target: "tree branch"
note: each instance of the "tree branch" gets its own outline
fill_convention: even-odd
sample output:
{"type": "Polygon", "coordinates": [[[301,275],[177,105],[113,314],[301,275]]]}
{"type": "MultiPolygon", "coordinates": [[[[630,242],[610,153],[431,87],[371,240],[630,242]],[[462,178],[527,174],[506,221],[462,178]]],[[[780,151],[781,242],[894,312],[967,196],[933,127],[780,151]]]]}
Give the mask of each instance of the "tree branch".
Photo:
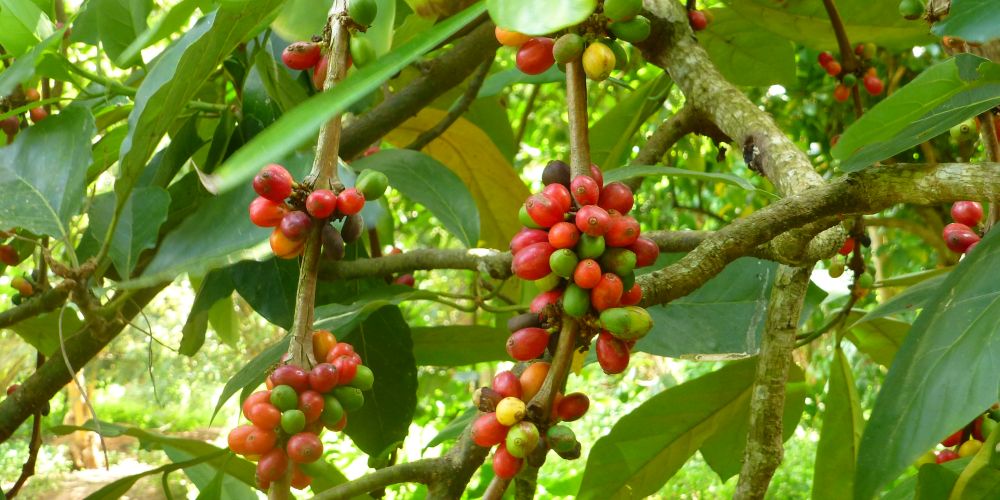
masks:
{"type": "Polygon", "coordinates": [[[419,483],[428,484],[435,477],[444,472],[448,464],[443,458],[430,458],[407,463],[398,464],[380,469],[358,479],[337,486],[327,490],[315,496],[313,500],[352,498],[373,491],[383,489],[389,486],[402,483],[419,483]]]}
{"type": "Polygon", "coordinates": [[[467,79],[475,70],[478,64],[496,52],[499,46],[494,34],[494,26],[492,22],[485,21],[457,43],[452,50],[430,62],[426,74],[416,79],[409,85],[391,96],[370,111],[360,116],[345,129],[340,144],[340,155],[346,159],[353,158],[432,102],[438,97],[467,79]]]}
{"type": "Polygon", "coordinates": [[[418,151],[422,149],[428,144],[441,135],[465,113],[476,99],[494,61],[493,54],[481,64],[471,79],[465,92],[457,103],[455,103],[444,118],[432,128],[422,133],[410,144],[405,148],[418,151]]]}
{"type": "Polygon", "coordinates": [[[768,315],[763,342],[757,363],[755,379],[751,395],[749,432],[741,471],[734,498],[742,500],[764,498],[773,474],[782,461],[783,453],[782,424],[787,378],[794,348],[798,322],[807,289],[809,285],[811,268],[793,268],[781,266],[778,270],[768,307],[768,315]]]}
{"type": "Polygon", "coordinates": [[[0,312],[0,328],[8,328],[24,320],[55,310],[65,303],[71,291],[77,285],[71,280],[64,280],[55,287],[45,291],[16,307],[0,312]]]}

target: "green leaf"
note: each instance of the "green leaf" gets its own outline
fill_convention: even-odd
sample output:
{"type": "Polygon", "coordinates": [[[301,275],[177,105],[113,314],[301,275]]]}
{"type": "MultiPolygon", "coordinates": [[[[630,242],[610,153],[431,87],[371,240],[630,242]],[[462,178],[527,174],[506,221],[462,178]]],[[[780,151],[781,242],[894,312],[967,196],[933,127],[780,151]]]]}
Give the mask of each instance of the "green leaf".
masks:
{"type": "Polygon", "coordinates": [[[709,9],[715,17],[705,30],[699,33],[698,39],[705,48],[714,64],[728,81],[736,85],[757,86],[768,86],[774,84],[793,86],[796,82],[795,49],[789,40],[760,28],[732,9],[726,8],[709,9]]]}
{"type": "Polygon", "coordinates": [[[19,56],[27,52],[32,46],[54,34],[55,28],[50,19],[39,7],[30,1],[20,0],[0,0],[0,43],[8,55],[19,56]]]}
{"type": "Polygon", "coordinates": [[[411,329],[414,346],[414,354],[417,364],[423,366],[462,366],[483,362],[507,360],[506,344],[509,334],[505,329],[479,325],[452,325],[450,326],[418,327],[411,329]]]}
{"type": "Polygon", "coordinates": [[[314,35],[322,32],[326,21],[326,15],[332,4],[332,0],[288,0],[272,23],[271,27],[280,37],[286,40],[308,40],[314,35]]]}
{"type": "MultiPolygon", "coordinates": [[[[150,186],[139,188],[133,191],[121,212],[111,243],[110,256],[120,276],[127,278],[135,267],[139,257],[143,250],[155,247],[160,226],[166,221],[171,198],[163,188],[150,186]]],[[[102,240],[106,237],[115,208],[114,194],[109,193],[95,198],[88,215],[93,229],[92,235],[102,240]]]]}
{"type": "MultiPolygon", "coordinates": [[[[169,464],[147,470],[137,474],[127,476],[116,480],[104,486],[87,496],[85,500],[90,500],[117,499],[123,497],[134,485],[139,480],[145,477],[153,475],[161,474],[192,466],[227,455],[227,450],[220,450],[216,453],[201,456],[188,460],[169,464]]],[[[223,475],[221,469],[218,474],[223,475]]]]}
{"type": "Polygon", "coordinates": [[[659,110],[673,82],[664,71],[658,77],[647,82],[619,102],[593,125],[589,136],[591,149],[591,161],[602,167],[605,172],[623,166],[631,155],[635,135],[646,120],[654,113],[659,110]]]}
{"type": "MultiPolygon", "coordinates": [[[[882,500],[914,500],[917,496],[918,474],[913,474],[902,480],[882,496],[882,500]]],[[[942,464],[926,464],[921,466],[920,469],[927,467],[942,467],[950,471],[955,473],[956,477],[966,466],[970,461],[972,457],[966,457],[949,461],[942,464]]]]}
{"type": "Polygon", "coordinates": [[[36,68],[47,50],[57,45],[62,39],[65,29],[60,29],[35,46],[30,52],[16,59],[11,65],[0,74],[0,95],[9,95],[18,84],[26,82],[34,77],[36,68]]]}
{"type": "Polygon", "coordinates": [[[484,10],[482,3],[478,3],[464,11],[436,25],[406,44],[382,57],[375,63],[353,74],[334,88],[317,94],[301,105],[284,114],[279,120],[229,157],[213,176],[213,183],[218,192],[224,192],[246,183],[266,163],[283,156],[305,142],[313,140],[320,127],[332,117],[347,110],[354,102],[367,95],[410,63],[432,49],[479,16],[484,10]]]}
{"type": "Polygon", "coordinates": [[[264,382],[268,369],[280,360],[281,356],[288,351],[290,337],[286,335],[282,339],[268,347],[246,364],[231,378],[226,383],[213,411],[212,420],[223,406],[236,392],[255,387],[264,382]]]}
{"type": "Polygon", "coordinates": [[[852,325],[855,326],[865,322],[909,312],[915,312],[924,306],[947,276],[942,274],[918,283],[909,287],[899,294],[892,297],[865,314],[852,325]]]}
{"type": "Polygon", "coordinates": [[[361,409],[348,415],[348,423],[344,431],[362,451],[369,455],[374,456],[384,453],[389,446],[403,441],[407,436],[416,406],[417,372],[413,354],[413,345],[409,329],[397,306],[385,306],[369,317],[359,326],[340,340],[352,344],[366,366],[374,372],[375,382],[372,390],[365,392],[365,404],[361,409]]]}
{"type": "Polygon", "coordinates": [[[239,320],[233,298],[231,296],[227,296],[213,305],[208,312],[208,320],[214,331],[222,342],[235,349],[239,338],[239,320]]]}
{"type": "Polygon", "coordinates": [[[271,42],[269,40],[263,49],[255,52],[253,63],[253,67],[247,79],[244,92],[255,91],[258,83],[265,89],[267,94],[277,103],[282,112],[287,112],[308,98],[305,88],[295,80],[289,74],[274,58],[269,50],[271,42]]]}
{"type": "Polygon", "coordinates": [[[84,326],[74,309],[58,310],[33,317],[19,322],[8,328],[49,358],[59,352],[59,335],[60,313],[62,316],[62,332],[64,341],[72,342],[71,337],[84,326]]]}
{"type": "Polygon", "coordinates": [[[853,490],[857,452],[864,423],[859,397],[855,385],[852,369],[842,349],[838,345],[830,369],[829,386],[826,397],[823,401],[823,409],[822,428],[815,461],[812,494],[814,500],[830,499],[835,500],[850,498],[853,490]]]}
{"type": "Polygon", "coordinates": [[[655,355],[701,359],[728,359],[753,355],[758,350],[776,267],[776,263],[750,258],[741,258],[731,263],[719,274],[693,293],[667,304],[648,308],[654,322],[652,331],[635,346],[637,350],[655,355]]]}
{"type": "Polygon", "coordinates": [[[70,218],[78,213],[83,203],[85,177],[91,154],[91,139],[95,133],[94,119],[88,110],[80,106],[72,106],[19,133],[12,144],[0,150],[0,192],[4,193],[0,201],[0,227],[20,227],[37,234],[49,235],[64,241],[68,239],[70,218]]]}
{"type": "Polygon", "coordinates": [[[398,285],[394,285],[374,289],[357,296],[355,302],[348,304],[330,304],[322,306],[316,308],[315,313],[314,329],[323,329],[332,331],[352,329],[365,320],[374,312],[390,305],[397,305],[404,301],[436,297],[432,293],[398,285]]]}
{"type": "Polygon", "coordinates": [[[885,287],[908,286],[915,285],[931,278],[945,274],[951,271],[954,267],[942,267],[908,273],[884,278],[877,282],[875,286],[885,287]]]}
{"type": "Polygon", "coordinates": [[[534,0],[487,0],[486,4],[490,15],[496,25],[504,29],[515,31],[530,35],[545,35],[580,23],[593,13],[597,5],[596,0],[551,0],[545,3],[543,12],[539,10],[541,6],[534,0]]]}
{"type": "Polygon", "coordinates": [[[724,426],[734,424],[734,419],[746,413],[755,371],[756,359],[747,359],[731,363],[716,371],[666,390],[652,397],[616,422],[608,434],[598,440],[589,454],[578,496],[580,500],[641,498],[657,492],[705,442],[724,426]]]}
{"type": "Polygon", "coordinates": [[[446,441],[458,438],[467,426],[475,420],[478,414],[478,410],[473,408],[467,410],[453,420],[443,429],[426,445],[425,449],[434,447],[446,441]]]}
{"type": "Polygon", "coordinates": [[[951,0],[947,16],[941,21],[934,23],[931,30],[935,35],[956,37],[971,42],[985,43],[996,38],[1000,38],[1000,13],[995,2],[991,0],[951,0]]]}
{"type": "Polygon", "coordinates": [[[990,232],[944,281],[916,321],[895,358],[876,401],[861,443],[855,498],[869,499],[924,452],[945,436],[966,424],[996,401],[1000,386],[1000,340],[1000,286],[995,279],[994,266],[1000,256],[1000,232],[990,232]]]}
{"type": "Polygon", "coordinates": [[[128,58],[121,57],[125,49],[141,34],[147,30],[146,20],[153,6],[152,0],[90,0],[95,3],[99,13],[97,18],[100,41],[103,48],[118,67],[124,68],[136,64],[135,56],[128,58]]]}
{"type": "Polygon", "coordinates": [[[629,165],[629,166],[612,170],[605,173],[605,182],[621,181],[636,177],[662,176],[688,178],[708,182],[729,184],[747,190],[752,191],[756,189],[749,181],[738,176],[731,174],[692,171],[673,167],[667,167],[652,165],[629,165]]]}
{"type": "Polygon", "coordinates": [[[927,464],[919,469],[917,476],[917,485],[914,500],[932,500],[948,498],[950,493],[958,478],[959,474],[938,464],[927,464]]]}
{"type": "MultiPolygon", "coordinates": [[[[750,419],[749,391],[748,390],[743,410],[733,416],[729,422],[721,422],[715,432],[700,448],[700,452],[705,460],[724,482],[739,473],[744,459],[750,419]]],[[[786,385],[786,396],[782,420],[782,431],[783,441],[787,441],[795,432],[804,409],[807,390],[803,370],[793,363],[789,369],[788,383],[786,385]]]]}
{"type": "Polygon", "coordinates": [[[516,68],[507,69],[493,74],[486,78],[477,96],[479,98],[495,96],[499,94],[507,87],[516,84],[540,84],[556,82],[561,82],[565,80],[565,73],[559,69],[557,65],[554,65],[543,73],[536,75],[528,75],[516,68]]]}
{"type": "Polygon", "coordinates": [[[204,343],[206,330],[212,308],[224,299],[230,297],[235,289],[229,269],[221,269],[213,271],[206,275],[198,290],[187,320],[182,329],[183,336],[179,348],[179,353],[188,356],[192,356],[198,352],[204,343]]]}
{"type": "Polygon", "coordinates": [[[230,278],[240,296],[249,303],[256,312],[273,324],[284,329],[291,329],[295,308],[295,299],[299,273],[299,266],[296,260],[273,257],[265,261],[244,261],[230,267],[230,278]]]}
{"type": "MultiPolygon", "coordinates": [[[[769,0],[726,0],[727,5],[749,22],[783,37],[818,50],[837,50],[836,36],[822,2],[807,0],[791,0],[780,2],[769,0]]],[[[933,38],[928,34],[925,23],[907,21],[898,14],[898,2],[892,1],[872,2],[864,0],[840,0],[836,4],[846,32],[850,34],[851,40],[873,42],[880,46],[898,49],[909,49],[913,46],[934,43],[933,38]]]]}
{"type": "Polygon", "coordinates": [[[911,328],[910,323],[903,321],[887,318],[876,318],[862,322],[860,318],[866,313],[862,310],[854,310],[848,316],[847,323],[852,325],[846,329],[847,331],[845,337],[849,340],[862,352],[869,356],[873,361],[886,367],[890,366],[895,356],[911,328]]]}
{"type": "MultiPolygon", "coordinates": [[[[121,42],[128,42],[127,46],[120,50],[114,61],[117,66],[122,67],[127,66],[129,61],[133,61],[139,55],[141,50],[167,37],[183,28],[197,9],[204,11],[215,2],[211,0],[182,0],[175,5],[160,19],[152,26],[140,33],[130,41],[124,38],[121,42]]],[[[135,28],[140,27],[136,24],[135,28]]]]}
{"type": "Polygon", "coordinates": [[[121,174],[114,188],[120,199],[131,190],[147,161],[170,126],[216,69],[236,46],[244,41],[284,0],[230,0],[222,3],[218,10],[202,19],[161,55],[140,86],[135,97],[135,108],[129,116],[129,133],[122,145],[119,161],[121,174]]]}
{"type": "MultiPolygon", "coordinates": [[[[211,496],[212,500],[256,500],[258,497],[253,486],[244,483],[225,473],[226,460],[237,458],[230,454],[219,459],[222,463],[222,467],[214,467],[212,463],[199,464],[182,469],[184,473],[200,492],[206,491],[214,480],[223,472],[222,479],[221,495],[211,496]]],[[[163,451],[172,461],[176,462],[188,460],[196,456],[187,450],[169,445],[163,445],[163,451]]]]}
{"type": "Polygon", "coordinates": [[[1000,65],[976,56],[963,53],[928,68],[907,84],[869,110],[846,130],[832,151],[834,157],[842,160],[839,168],[846,172],[859,170],[926,141],[946,131],[951,127],[1000,104],[1000,65]]]}
{"type": "Polygon", "coordinates": [[[479,241],[480,225],[479,212],[474,199],[461,179],[447,167],[428,155],[415,151],[403,149],[382,150],[374,155],[362,158],[352,163],[353,168],[358,171],[370,169],[382,172],[388,176],[391,186],[398,190],[405,196],[423,205],[467,248],[475,247],[479,241]]]}

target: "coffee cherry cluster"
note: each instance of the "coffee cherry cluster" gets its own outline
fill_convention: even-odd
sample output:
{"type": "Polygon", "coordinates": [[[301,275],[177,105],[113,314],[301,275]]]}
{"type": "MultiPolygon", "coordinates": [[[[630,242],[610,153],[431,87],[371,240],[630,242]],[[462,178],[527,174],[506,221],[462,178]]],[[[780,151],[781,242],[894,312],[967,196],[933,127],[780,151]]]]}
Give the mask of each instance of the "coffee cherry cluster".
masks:
{"type": "MultiPolygon", "coordinates": [[[[27,87],[21,95],[12,95],[3,100],[8,103],[11,108],[39,101],[41,96],[38,90],[32,87],[27,87]]],[[[13,115],[0,120],[0,128],[6,135],[8,144],[12,141],[21,128],[21,118],[17,115],[13,115]]],[[[37,105],[29,109],[28,114],[32,123],[37,123],[48,117],[49,113],[43,106],[37,105]]],[[[0,108],[3,112],[6,108],[0,108]]]]}
{"type": "Polygon", "coordinates": [[[626,68],[628,57],[624,49],[616,40],[637,44],[649,37],[651,29],[650,20],[639,14],[642,9],[642,0],[607,0],[589,20],[581,24],[581,33],[566,33],[555,39],[548,37],[532,37],[516,32],[497,27],[495,31],[496,38],[502,45],[517,48],[516,65],[525,74],[533,75],[545,72],[555,64],[563,65],[581,59],[587,77],[595,81],[602,81],[608,78],[613,70],[626,68]]]}
{"type": "MultiPolygon", "coordinates": [[[[841,63],[829,52],[821,52],[818,57],[818,63],[830,76],[836,78],[839,82],[835,88],[833,94],[834,99],[839,102],[845,102],[851,97],[851,89],[858,83],[860,77],[867,92],[873,96],[880,95],[884,89],[884,83],[878,76],[875,66],[868,67],[863,73],[860,69],[855,73],[844,73],[841,63]]],[[[875,56],[876,46],[870,42],[866,44],[859,44],[855,47],[854,56],[860,61],[869,61],[875,56]]]]}
{"type": "Polygon", "coordinates": [[[253,187],[259,196],[249,206],[250,220],[259,227],[274,228],[270,238],[270,244],[275,256],[288,259],[297,257],[303,252],[306,239],[315,224],[322,224],[323,256],[331,260],[340,260],[345,255],[345,243],[354,242],[363,234],[364,222],[360,214],[366,201],[381,198],[388,186],[388,179],[383,173],[371,170],[364,170],[358,175],[355,187],[341,190],[339,194],[329,189],[313,189],[308,185],[296,183],[285,168],[277,164],[271,164],[264,167],[253,180],[253,187]],[[335,220],[345,220],[340,231],[329,223],[335,220]]]}
{"type": "Polygon", "coordinates": [[[942,236],[949,249],[956,253],[965,254],[971,252],[981,239],[979,234],[975,231],[983,216],[983,209],[980,203],[972,201],[959,201],[954,203],[951,209],[951,214],[954,222],[945,226],[942,236]]]}
{"type": "MultiPolygon", "coordinates": [[[[357,32],[366,30],[374,21],[378,11],[376,0],[350,0],[348,4],[348,13],[352,22],[349,26],[352,35],[349,42],[349,54],[347,60],[347,67],[356,64],[360,69],[375,60],[375,50],[370,40],[364,37],[356,36],[357,32]]],[[[323,91],[328,71],[329,56],[324,54],[321,45],[322,37],[314,37],[313,41],[300,41],[291,44],[284,49],[282,55],[282,60],[287,67],[294,70],[308,71],[312,70],[312,81],[314,88],[318,91],[323,91]]]]}
{"type": "Polygon", "coordinates": [[[234,428],[227,437],[230,450],[257,462],[256,476],[258,486],[266,491],[272,482],[285,476],[291,466],[291,485],[299,490],[308,487],[312,480],[310,465],[320,459],[323,453],[323,445],[319,437],[323,430],[342,431],[347,424],[347,414],[361,408],[364,404],[363,392],[371,389],[374,382],[373,372],[364,365],[351,344],[340,342],[328,331],[316,331],[313,335],[313,350],[317,360],[325,360],[308,371],[301,367],[289,364],[278,365],[266,380],[267,390],[252,393],[242,404],[242,413],[251,423],[234,428]]]}
{"type": "Polygon", "coordinates": [[[533,465],[541,465],[549,448],[565,459],[580,458],[581,447],[571,428],[557,424],[561,421],[576,421],[589,410],[589,399],[584,393],[556,394],[549,419],[543,422],[540,415],[531,415],[525,402],[535,397],[548,373],[550,366],[547,362],[537,362],[528,366],[519,377],[510,371],[502,371],[495,376],[491,387],[480,388],[476,393],[474,402],[481,413],[473,424],[471,433],[473,441],[479,446],[488,448],[495,447],[492,465],[495,475],[503,479],[511,479],[519,472],[526,460],[533,465]]]}
{"type": "Polygon", "coordinates": [[[555,161],[548,163],[543,173],[544,190],[529,197],[520,210],[519,219],[526,227],[513,237],[510,246],[513,256],[512,270],[520,279],[533,280],[542,292],[532,301],[529,314],[508,325],[513,330],[507,349],[514,358],[523,361],[540,357],[550,342],[548,331],[558,331],[559,311],[580,321],[587,336],[598,336],[597,355],[602,368],[609,374],[620,373],[627,367],[630,347],[652,328],[652,321],[645,309],[635,306],[641,301],[642,290],[635,282],[634,268],[652,265],[659,255],[659,248],[653,241],[641,237],[639,223],[628,214],[634,206],[634,195],[627,186],[617,181],[604,186],[602,173],[596,165],[591,166],[590,175],[580,175],[570,181],[570,167],[563,162],[555,161]]]}
{"type": "MultiPolygon", "coordinates": [[[[956,431],[940,442],[945,449],[934,453],[934,461],[939,464],[960,458],[971,456],[979,452],[985,440],[996,428],[1000,419],[1000,407],[995,406],[983,415],[980,415],[963,428],[956,431]]],[[[930,462],[929,457],[926,461],[930,462]]]]}

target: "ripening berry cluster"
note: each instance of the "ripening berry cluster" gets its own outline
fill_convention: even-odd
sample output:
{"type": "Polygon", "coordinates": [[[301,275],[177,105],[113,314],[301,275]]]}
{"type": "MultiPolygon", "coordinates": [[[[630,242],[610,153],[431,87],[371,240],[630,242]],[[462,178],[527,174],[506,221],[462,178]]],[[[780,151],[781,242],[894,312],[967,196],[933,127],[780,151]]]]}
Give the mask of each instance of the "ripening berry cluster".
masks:
{"type": "Polygon", "coordinates": [[[581,34],[573,33],[564,34],[555,40],[548,37],[533,37],[498,27],[495,31],[496,38],[502,45],[517,48],[516,65],[523,73],[531,75],[543,73],[557,63],[561,66],[582,58],[582,65],[587,77],[595,81],[604,81],[616,69],[624,69],[628,61],[627,52],[616,40],[637,44],[649,37],[651,30],[650,21],[640,14],[642,7],[642,0],[609,0],[604,2],[603,10],[595,15],[597,21],[590,26],[596,30],[599,26],[600,33],[589,32],[581,34]]]}
{"type": "MultiPolygon", "coordinates": [[[[1000,419],[1000,406],[996,405],[984,414],[977,417],[965,427],[956,431],[940,442],[945,449],[935,453],[928,452],[933,455],[933,461],[939,464],[960,458],[972,456],[979,452],[985,440],[996,428],[1000,419]]],[[[931,457],[927,456],[923,461],[931,463],[931,457]]]]}
{"type": "MultiPolygon", "coordinates": [[[[14,137],[19,131],[21,127],[21,121],[19,116],[15,114],[7,117],[0,121],[0,127],[7,136],[7,143],[12,142],[14,137]]],[[[27,110],[32,123],[37,123],[48,117],[49,113],[43,106],[37,105],[27,110]]],[[[33,87],[29,87],[23,91],[23,103],[26,104],[39,101],[41,97],[39,91],[33,87]]],[[[10,99],[15,96],[11,96],[7,98],[10,99]]]]}
{"type": "Polygon", "coordinates": [[[309,486],[315,473],[309,466],[319,460],[323,453],[323,445],[319,437],[325,428],[336,432],[344,429],[347,424],[347,413],[360,409],[365,401],[363,392],[371,389],[374,382],[374,375],[349,343],[337,342],[331,332],[319,330],[313,333],[313,349],[316,360],[325,360],[308,371],[301,367],[288,364],[279,365],[266,380],[267,390],[252,393],[242,404],[242,413],[251,423],[234,428],[228,435],[228,445],[232,451],[257,461],[256,477],[258,486],[266,491],[272,482],[284,477],[291,465],[291,485],[299,490],[309,486]]]}
{"type": "MultiPolygon", "coordinates": [[[[351,28],[351,35],[349,43],[349,53],[347,59],[347,68],[354,64],[361,68],[373,62],[376,57],[374,46],[369,39],[357,35],[358,31],[367,29],[376,18],[378,10],[376,0],[350,0],[348,6],[348,12],[354,24],[351,28]]],[[[327,76],[329,63],[329,56],[323,53],[320,37],[314,37],[313,41],[301,41],[292,43],[284,49],[281,57],[283,62],[289,69],[305,71],[312,70],[312,81],[314,88],[318,91],[323,91],[327,76]]]]}
{"type": "Polygon", "coordinates": [[[949,249],[956,253],[965,254],[971,252],[981,239],[979,234],[975,231],[983,216],[983,209],[980,203],[972,201],[959,201],[954,203],[951,209],[951,214],[954,221],[943,228],[942,236],[949,249]]]}
{"type": "MultiPolygon", "coordinates": [[[[15,305],[20,305],[24,299],[28,298],[34,295],[37,287],[33,277],[25,274],[11,278],[10,286],[18,292],[12,296],[12,303],[15,305]]],[[[16,266],[23,260],[15,246],[11,244],[0,244],[0,264],[8,266],[16,266]]],[[[8,232],[0,231],[0,235],[13,232],[13,230],[8,232]]]]}
{"type": "Polygon", "coordinates": [[[475,394],[475,405],[482,412],[474,422],[471,431],[473,441],[479,446],[489,448],[496,446],[493,457],[492,465],[495,475],[503,479],[512,479],[520,470],[526,461],[537,466],[541,465],[548,450],[552,450],[565,459],[580,458],[581,446],[572,430],[568,426],[558,425],[560,421],[576,421],[589,410],[589,398],[583,393],[573,393],[563,396],[560,392],[555,395],[550,416],[547,421],[537,421],[542,417],[531,414],[525,402],[530,402],[539,391],[551,365],[545,362],[537,362],[528,366],[519,377],[510,371],[502,371],[493,378],[492,387],[482,387],[475,394]]]}
{"type": "Polygon", "coordinates": [[[641,237],[639,223],[628,214],[634,206],[634,197],[630,188],[618,181],[604,185],[601,170],[592,164],[589,175],[580,175],[570,180],[570,167],[560,160],[548,163],[543,173],[544,190],[529,197],[520,210],[519,219],[526,227],[513,237],[510,246],[513,256],[512,270],[520,279],[533,280],[542,292],[531,302],[530,312],[537,316],[511,328],[513,332],[507,349],[514,358],[522,361],[540,357],[548,343],[548,332],[536,327],[559,315],[552,312],[560,310],[569,316],[600,327],[597,352],[599,360],[606,373],[619,373],[625,369],[632,344],[651,330],[652,320],[644,308],[634,306],[641,301],[642,290],[635,282],[634,268],[652,265],[659,255],[659,248],[653,241],[641,237]]]}
{"type": "Polygon", "coordinates": [[[253,180],[253,187],[259,196],[249,206],[250,220],[259,227],[274,228],[270,238],[270,244],[275,256],[288,259],[297,257],[303,252],[307,238],[315,224],[322,224],[321,235],[323,246],[323,256],[331,260],[340,260],[345,255],[345,243],[355,242],[364,231],[364,222],[360,214],[367,200],[374,200],[383,196],[388,186],[388,179],[383,173],[371,170],[364,170],[358,175],[355,188],[342,189],[339,194],[329,189],[312,189],[306,185],[295,183],[290,173],[281,165],[271,164],[264,167],[253,180]],[[338,230],[329,223],[344,218],[342,229],[338,230]]]}
{"type": "MultiPolygon", "coordinates": [[[[829,52],[821,52],[818,57],[818,63],[830,76],[840,80],[835,88],[833,94],[834,99],[839,102],[844,102],[850,99],[853,87],[857,85],[859,76],[867,92],[873,96],[880,95],[884,89],[884,83],[878,76],[876,68],[872,66],[862,73],[844,73],[841,63],[829,52]]],[[[875,45],[871,43],[859,44],[855,47],[855,53],[850,57],[856,57],[858,61],[869,61],[874,57],[877,49],[875,45]]]]}

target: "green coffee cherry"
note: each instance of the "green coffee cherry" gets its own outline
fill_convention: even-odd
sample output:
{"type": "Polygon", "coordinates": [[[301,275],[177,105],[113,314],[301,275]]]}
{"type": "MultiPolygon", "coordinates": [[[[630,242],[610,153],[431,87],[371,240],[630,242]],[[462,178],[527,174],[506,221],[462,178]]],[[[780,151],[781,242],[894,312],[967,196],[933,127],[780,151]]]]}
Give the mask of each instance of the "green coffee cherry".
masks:
{"type": "Polygon", "coordinates": [[[622,43],[608,38],[601,41],[610,48],[615,57],[615,70],[625,70],[629,60],[628,55],[622,43]]]}
{"type": "Polygon", "coordinates": [[[957,125],[953,126],[950,130],[951,137],[957,140],[971,140],[975,139],[976,133],[976,127],[974,119],[969,119],[957,125]]]}
{"type": "Polygon", "coordinates": [[[606,246],[604,238],[601,236],[592,236],[582,233],[580,241],[577,245],[576,252],[580,259],[597,259],[604,253],[606,246]]]}
{"type": "Polygon", "coordinates": [[[350,0],[348,4],[348,12],[352,20],[358,24],[367,27],[373,23],[377,15],[378,7],[375,0],[350,0]]]}
{"type": "MultiPolygon", "coordinates": [[[[341,421],[344,415],[345,411],[342,404],[340,402],[334,395],[331,394],[324,396],[324,407],[320,417],[321,422],[325,425],[334,426],[341,421]]],[[[359,366],[359,374],[361,366],[359,366]]]]}
{"type": "Polygon", "coordinates": [[[546,435],[546,441],[549,447],[558,453],[565,453],[573,450],[577,442],[576,434],[568,426],[560,424],[550,427],[546,435]]]}
{"type": "Polygon", "coordinates": [[[360,409],[364,404],[364,397],[361,390],[354,387],[342,386],[334,389],[332,393],[340,403],[345,411],[352,412],[360,409]]]}
{"type": "Polygon", "coordinates": [[[629,20],[611,23],[609,27],[610,31],[619,39],[632,43],[639,43],[650,37],[651,25],[649,20],[642,16],[637,16],[629,20]]]}
{"type": "Polygon", "coordinates": [[[590,308],[590,296],[589,291],[574,284],[569,284],[566,289],[563,295],[563,308],[566,313],[573,317],[579,318],[585,315],[590,308]]]}
{"type": "Polygon", "coordinates": [[[863,272],[857,279],[857,284],[860,288],[865,289],[869,289],[873,286],[874,282],[874,278],[869,272],[863,272]]]}
{"type": "Polygon", "coordinates": [[[584,49],[585,42],[584,38],[579,35],[571,33],[564,35],[557,39],[553,47],[553,54],[557,63],[566,64],[581,57],[584,49]]]}
{"type": "Polygon", "coordinates": [[[375,170],[365,169],[358,176],[355,187],[364,195],[366,201],[376,200],[383,197],[388,187],[389,180],[387,176],[383,173],[375,170]]]}
{"type": "Polygon", "coordinates": [[[569,278],[573,273],[579,260],[576,254],[571,249],[559,249],[551,254],[549,262],[551,270],[556,275],[565,278],[569,278]]]}
{"type": "Polygon", "coordinates": [[[898,6],[900,15],[909,20],[915,20],[920,18],[924,12],[924,5],[918,0],[901,0],[898,6]]]}
{"type": "Polygon", "coordinates": [[[600,316],[600,322],[602,327],[616,337],[622,340],[633,340],[638,339],[646,335],[651,329],[653,325],[652,319],[648,312],[643,308],[635,306],[626,306],[628,307],[613,308],[603,311],[600,316]]]}
{"type": "Polygon", "coordinates": [[[304,429],[306,422],[305,414],[301,410],[295,409],[283,411],[281,418],[281,427],[287,434],[295,434],[304,429]]]}
{"type": "Polygon", "coordinates": [[[281,411],[291,410],[297,408],[298,404],[298,395],[293,387],[286,385],[278,385],[273,388],[270,395],[270,402],[281,411]]]}
{"type": "Polygon", "coordinates": [[[375,60],[376,56],[374,47],[371,42],[365,37],[356,35],[351,37],[350,42],[350,54],[354,64],[359,68],[365,67],[375,60]]]}
{"type": "Polygon", "coordinates": [[[601,257],[599,262],[602,270],[616,274],[620,277],[624,277],[633,271],[636,265],[637,257],[635,253],[625,248],[609,248],[601,257]]]}
{"type": "Polygon", "coordinates": [[[831,263],[828,269],[828,273],[831,278],[838,278],[843,275],[845,271],[845,267],[844,263],[840,261],[835,259],[831,263]]]}
{"type": "Polygon", "coordinates": [[[522,204],[519,210],[518,215],[519,222],[524,226],[530,228],[535,229],[539,229],[542,227],[535,222],[528,213],[526,207],[522,204]]]}
{"type": "Polygon", "coordinates": [[[548,291],[553,289],[557,287],[560,283],[560,277],[554,273],[550,273],[550,274],[544,277],[534,281],[535,286],[542,292],[548,291]]]}
{"type": "Polygon", "coordinates": [[[853,73],[849,73],[843,76],[843,82],[844,85],[849,88],[854,87],[857,83],[857,77],[853,73]]]}
{"type": "Polygon", "coordinates": [[[622,282],[623,290],[626,291],[630,290],[635,284],[635,273],[630,271],[630,272],[624,275],[620,276],[622,282]]]}
{"type": "Polygon", "coordinates": [[[540,439],[540,435],[536,426],[530,422],[522,421],[511,427],[506,438],[506,447],[508,452],[516,458],[524,458],[536,448],[540,439]]]}
{"type": "Polygon", "coordinates": [[[356,373],[354,378],[348,385],[363,391],[367,391],[372,389],[374,381],[374,375],[371,369],[364,365],[358,365],[356,369],[356,373]]]}

